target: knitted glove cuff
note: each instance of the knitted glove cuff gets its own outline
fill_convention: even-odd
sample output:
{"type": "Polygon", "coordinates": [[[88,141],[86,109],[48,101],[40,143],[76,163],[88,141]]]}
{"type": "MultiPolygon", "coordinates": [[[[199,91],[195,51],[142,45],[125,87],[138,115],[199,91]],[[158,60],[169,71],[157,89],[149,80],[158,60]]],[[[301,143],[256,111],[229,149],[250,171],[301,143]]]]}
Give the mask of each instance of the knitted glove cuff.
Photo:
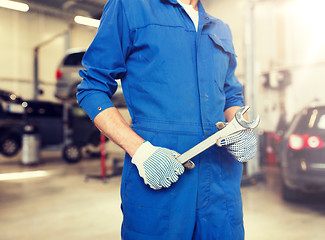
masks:
{"type": "Polygon", "coordinates": [[[154,146],[148,141],[146,141],[142,143],[135,153],[131,160],[131,162],[137,166],[139,173],[139,175],[145,179],[145,172],[143,166],[144,162],[159,148],[154,146]]]}

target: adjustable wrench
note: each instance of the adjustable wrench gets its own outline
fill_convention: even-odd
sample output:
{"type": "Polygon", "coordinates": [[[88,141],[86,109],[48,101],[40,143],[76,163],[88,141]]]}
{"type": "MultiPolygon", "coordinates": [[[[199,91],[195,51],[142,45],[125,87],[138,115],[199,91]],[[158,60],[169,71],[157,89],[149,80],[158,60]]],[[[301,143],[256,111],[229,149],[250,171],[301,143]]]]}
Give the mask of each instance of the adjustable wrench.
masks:
{"type": "Polygon", "coordinates": [[[189,167],[190,168],[194,168],[194,164],[189,164],[188,161],[194,157],[207,149],[217,143],[218,139],[222,138],[223,137],[229,136],[242,130],[249,129],[253,129],[257,127],[260,121],[260,117],[258,116],[252,121],[248,122],[248,121],[244,119],[243,115],[249,108],[249,106],[244,106],[237,111],[234,117],[225,127],[209,137],[193,147],[184,153],[177,157],[177,160],[182,164],[189,167]]]}

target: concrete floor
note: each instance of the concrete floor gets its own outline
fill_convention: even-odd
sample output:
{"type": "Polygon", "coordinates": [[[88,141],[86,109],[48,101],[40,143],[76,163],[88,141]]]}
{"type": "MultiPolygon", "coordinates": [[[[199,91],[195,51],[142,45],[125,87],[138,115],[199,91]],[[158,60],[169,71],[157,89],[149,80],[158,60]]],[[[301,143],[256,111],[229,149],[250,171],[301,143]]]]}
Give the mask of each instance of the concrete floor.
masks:
{"type": "MultiPolygon", "coordinates": [[[[85,159],[78,164],[70,165],[64,163],[59,152],[51,151],[42,151],[42,157],[43,163],[34,167],[27,167],[20,164],[21,155],[11,158],[0,157],[0,178],[6,173],[43,170],[50,175],[38,178],[4,181],[0,181],[0,240],[39,240],[43,239],[52,240],[83,240],[96,239],[101,240],[108,239],[112,240],[120,239],[120,226],[122,219],[120,208],[119,186],[120,176],[109,178],[105,184],[102,180],[91,179],[87,182],[84,181],[86,174],[96,174],[100,172],[100,161],[96,159],[85,159]]],[[[325,217],[325,198],[321,197],[312,201],[304,201],[296,204],[284,202],[280,196],[279,173],[277,166],[265,167],[266,181],[242,188],[246,234],[246,239],[251,240],[304,240],[308,239],[315,240],[325,239],[324,235],[325,217]]]]}

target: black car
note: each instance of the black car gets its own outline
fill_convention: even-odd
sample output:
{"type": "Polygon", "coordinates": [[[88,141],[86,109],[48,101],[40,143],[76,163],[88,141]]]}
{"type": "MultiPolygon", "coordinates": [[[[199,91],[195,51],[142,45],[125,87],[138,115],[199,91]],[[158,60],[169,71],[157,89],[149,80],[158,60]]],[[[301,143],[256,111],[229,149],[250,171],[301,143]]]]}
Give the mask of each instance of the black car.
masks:
{"type": "Polygon", "coordinates": [[[9,91],[0,90],[0,153],[8,157],[13,156],[18,153],[21,147],[21,134],[24,124],[24,115],[26,103],[19,97],[15,94],[9,91]]]}
{"type": "Polygon", "coordinates": [[[26,118],[26,124],[34,126],[39,134],[41,139],[41,147],[44,148],[53,145],[58,145],[62,143],[63,139],[63,104],[46,101],[29,100],[27,103],[25,120],[26,118]]]}
{"type": "Polygon", "coordinates": [[[282,194],[284,199],[289,200],[296,200],[307,193],[321,192],[325,191],[325,113],[325,105],[314,106],[308,107],[297,113],[290,124],[288,129],[284,135],[282,146],[282,151],[280,157],[280,162],[282,177],[282,194]]]}
{"type": "Polygon", "coordinates": [[[35,126],[40,136],[42,148],[50,148],[63,146],[62,151],[64,159],[70,163],[78,162],[82,157],[82,148],[87,145],[90,144],[94,146],[98,146],[100,142],[100,133],[98,130],[86,114],[76,103],[57,103],[45,101],[27,101],[28,106],[26,108],[26,123],[35,126]]]}
{"type": "Polygon", "coordinates": [[[24,101],[12,93],[0,90],[0,153],[5,156],[10,157],[16,155],[22,147],[22,138],[24,131],[26,125],[31,125],[36,131],[39,137],[42,150],[46,148],[58,149],[62,148],[63,158],[70,163],[78,162],[82,157],[81,153],[83,147],[89,144],[95,146],[99,146],[100,137],[100,133],[86,114],[76,103],[59,103],[48,101],[28,100],[24,101]]]}

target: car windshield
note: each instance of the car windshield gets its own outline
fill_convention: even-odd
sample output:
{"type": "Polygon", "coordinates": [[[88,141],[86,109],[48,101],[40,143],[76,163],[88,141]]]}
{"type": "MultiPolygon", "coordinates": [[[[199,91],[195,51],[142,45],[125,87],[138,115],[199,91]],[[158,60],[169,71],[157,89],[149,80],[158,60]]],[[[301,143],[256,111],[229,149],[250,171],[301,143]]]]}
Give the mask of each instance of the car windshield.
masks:
{"type": "Polygon", "coordinates": [[[73,53],[68,55],[64,60],[63,65],[66,66],[77,66],[81,65],[81,63],[83,56],[86,53],[84,52],[76,52],[78,53],[73,53]]]}
{"type": "Polygon", "coordinates": [[[295,130],[296,133],[304,133],[308,132],[313,133],[318,133],[322,132],[325,133],[325,107],[320,107],[322,108],[316,108],[305,110],[302,114],[302,116],[298,119],[297,120],[297,124],[293,124],[296,125],[295,130]]]}
{"type": "Polygon", "coordinates": [[[317,125],[316,125],[318,129],[325,130],[325,114],[324,114],[320,116],[318,121],[317,125]]]}

